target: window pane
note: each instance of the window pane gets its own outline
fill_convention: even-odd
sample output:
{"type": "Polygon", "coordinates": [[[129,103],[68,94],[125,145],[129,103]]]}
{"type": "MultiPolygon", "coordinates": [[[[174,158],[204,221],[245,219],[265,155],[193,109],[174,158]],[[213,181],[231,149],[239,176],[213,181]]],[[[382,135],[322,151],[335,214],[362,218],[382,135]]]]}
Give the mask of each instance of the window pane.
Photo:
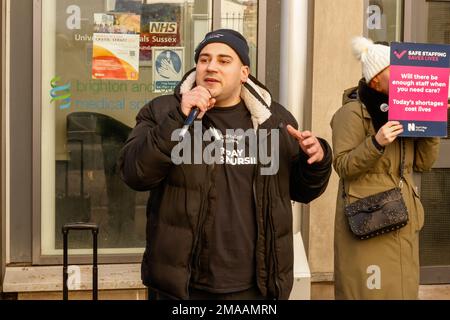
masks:
{"type": "Polygon", "coordinates": [[[244,35],[248,42],[250,50],[251,73],[256,76],[257,64],[258,28],[258,0],[244,0],[240,1],[226,0],[222,0],[221,5],[221,13],[222,17],[221,26],[223,28],[232,29],[237,31],[244,35]]]}
{"type": "Polygon", "coordinates": [[[450,265],[450,196],[449,192],[450,182],[450,168],[440,168],[422,174],[421,189],[421,195],[422,201],[425,211],[425,218],[424,227],[420,234],[420,266],[429,266],[450,265]]]}
{"type": "Polygon", "coordinates": [[[450,2],[429,2],[428,19],[428,43],[446,44],[450,44],[450,2]]]}
{"type": "MultiPolygon", "coordinates": [[[[181,75],[194,66],[193,53],[195,46],[211,28],[211,0],[179,0],[153,1],[129,0],[47,0],[42,2],[43,29],[42,34],[42,81],[43,85],[42,106],[42,255],[61,254],[61,225],[67,222],[84,221],[95,221],[100,225],[99,244],[102,253],[139,253],[145,245],[145,215],[148,193],[138,193],[127,187],[120,179],[116,165],[119,152],[135,123],[135,118],[139,110],[144,104],[162,93],[153,82],[161,74],[158,66],[159,56],[152,57],[158,52],[169,58],[176,72],[181,75]],[[93,40],[99,36],[109,41],[132,39],[139,53],[121,44],[95,51],[96,59],[94,66],[103,68],[102,79],[95,78],[101,73],[93,73],[93,40]],[[139,61],[138,80],[110,80],[114,74],[115,79],[131,79],[138,74],[120,73],[126,59],[139,61]],[[178,59],[172,58],[174,53],[179,54],[178,59]],[[140,28],[140,35],[132,35],[140,28]]],[[[71,248],[91,248],[91,236],[87,233],[74,233],[71,239],[71,248]]],[[[162,84],[166,90],[173,90],[173,80],[162,84]]]]}
{"type": "MultiPolygon", "coordinates": [[[[421,198],[425,211],[425,222],[420,234],[420,262],[421,266],[450,266],[450,197],[449,192],[450,172],[450,168],[434,168],[431,172],[423,173],[421,184],[422,191],[421,198]]],[[[423,15],[426,20],[425,26],[427,27],[425,34],[427,38],[418,40],[429,43],[444,44],[450,44],[450,2],[443,2],[431,1],[426,3],[427,7],[423,15]]],[[[448,144],[443,142],[441,145],[441,157],[448,152],[449,148],[448,144]]],[[[450,114],[449,112],[448,126],[450,135],[450,114]]],[[[443,278],[448,281],[448,276],[443,278]]],[[[450,139],[449,135],[446,140],[450,139]]]]}
{"type": "MultiPolygon", "coordinates": [[[[428,43],[445,44],[450,44],[450,2],[429,2],[428,15],[428,43]]],[[[449,91],[448,100],[450,106],[450,89],[449,91]]],[[[450,139],[449,135],[446,139],[450,139]]]]}
{"type": "Polygon", "coordinates": [[[403,37],[403,0],[370,0],[366,11],[367,15],[367,26],[369,38],[375,41],[393,42],[394,41],[402,41],[403,37]]]}

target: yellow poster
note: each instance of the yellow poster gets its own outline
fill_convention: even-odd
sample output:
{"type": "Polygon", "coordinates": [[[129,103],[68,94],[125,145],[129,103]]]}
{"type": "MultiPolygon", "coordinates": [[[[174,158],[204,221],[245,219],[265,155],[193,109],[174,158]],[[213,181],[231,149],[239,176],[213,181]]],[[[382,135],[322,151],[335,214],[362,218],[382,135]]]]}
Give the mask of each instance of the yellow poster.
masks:
{"type": "Polygon", "coordinates": [[[139,60],[140,38],[140,15],[124,13],[109,13],[107,14],[94,14],[93,56],[92,71],[92,79],[125,80],[139,80],[139,60]]]}

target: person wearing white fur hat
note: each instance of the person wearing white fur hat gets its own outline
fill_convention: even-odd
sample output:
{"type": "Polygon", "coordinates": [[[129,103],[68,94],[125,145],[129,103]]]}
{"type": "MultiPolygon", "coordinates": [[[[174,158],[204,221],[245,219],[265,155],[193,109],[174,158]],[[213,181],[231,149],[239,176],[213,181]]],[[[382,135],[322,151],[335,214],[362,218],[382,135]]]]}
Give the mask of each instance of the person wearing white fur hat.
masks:
{"type": "Polygon", "coordinates": [[[331,172],[332,152],[327,142],[308,131],[299,131],[296,121],[290,112],[274,101],[267,88],[250,75],[249,47],[244,37],[235,30],[222,29],[208,33],[195,52],[196,67],[187,73],[173,94],[158,97],[142,108],[137,117],[137,124],[122,151],[120,166],[123,180],[133,189],[152,192],[147,207],[147,244],[142,263],[142,281],[158,299],[206,299],[225,300],[248,299],[288,299],[293,285],[293,245],[291,200],[307,203],[321,195],[326,189],[331,172]],[[177,141],[185,120],[198,107],[201,119],[189,128],[182,141],[177,141]],[[205,159],[212,150],[216,159],[205,159]]]}
{"type": "Polygon", "coordinates": [[[361,62],[363,76],[357,87],[346,90],[343,97],[343,107],[336,112],[331,121],[334,156],[333,165],[340,178],[335,220],[335,299],[417,299],[419,284],[419,234],[424,222],[424,210],[419,198],[418,189],[413,180],[412,173],[430,170],[438,155],[439,138],[400,138],[399,134],[403,132],[402,125],[396,121],[388,121],[390,64],[390,50],[388,46],[376,44],[371,40],[363,37],[355,37],[352,42],[354,56],[361,62]],[[400,229],[362,240],[352,233],[347,218],[344,213],[344,206],[366,197],[398,187],[402,187],[401,192],[409,214],[409,222],[400,229]],[[405,178],[401,179],[401,167],[405,178]]]}

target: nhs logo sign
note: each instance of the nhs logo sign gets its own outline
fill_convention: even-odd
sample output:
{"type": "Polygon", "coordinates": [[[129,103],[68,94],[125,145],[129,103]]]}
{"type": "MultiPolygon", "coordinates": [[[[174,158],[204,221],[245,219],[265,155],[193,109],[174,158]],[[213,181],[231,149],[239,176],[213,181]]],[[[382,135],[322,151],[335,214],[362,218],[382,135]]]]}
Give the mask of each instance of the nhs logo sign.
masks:
{"type": "Polygon", "coordinates": [[[423,121],[412,119],[408,120],[398,120],[403,126],[403,132],[398,136],[403,137],[447,137],[447,122],[427,121],[423,121]]]}
{"type": "Polygon", "coordinates": [[[413,122],[414,123],[407,123],[407,132],[416,133],[423,133],[421,134],[428,132],[429,128],[428,126],[422,125],[421,124],[423,123],[418,124],[413,122]]]}
{"type": "Polygon", "coordinates": [[[150,22],[150,26],[149,27],[150,33],[167,34],[177,34],[178,29],[178,25],[177,22],[150,22]]]}
{"type": "Polygon", "coordinates": [[[408,123],[407,128],[408,132],[414,132],[416,131],[416,127],[415,123],[408,123]]]}

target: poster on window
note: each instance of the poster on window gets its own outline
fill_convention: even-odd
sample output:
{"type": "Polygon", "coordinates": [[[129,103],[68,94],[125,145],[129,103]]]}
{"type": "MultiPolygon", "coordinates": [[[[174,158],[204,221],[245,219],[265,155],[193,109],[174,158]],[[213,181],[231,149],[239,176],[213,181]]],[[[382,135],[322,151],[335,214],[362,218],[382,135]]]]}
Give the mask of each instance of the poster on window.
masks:
{"type": "Polygon", "coordinates": [[[153,47],[153,55],[152,59],[153,63],[152,69],[153,71],[153,87],[155,93],[167,93],[172,92],[181,80],[184,74],[184,47],[153,47]]]}
{"type": "Polygon", "coordinates": [[[121,80],[139,80],[139,58],[140,36],[140,15],[124,13],[109,13],[107,14],[101,13],[99,14],[94,14],[93,55],[92,64],[92,79],[98,79],[121,80]]]}
{"type": "Polygon", "coordinates": [[[399,43],[393,42],[391,46],[391,56],[389,102],[389,120],[397,120],[403,125],[404,131],[400,136],[413,137],[447,137],[447,111],[448,105],[450,58],[449,60],[450,49],[449,45],[406,43],[399,43]]]}
{"type": "Polygon", "coordinates": [[[171,3],[157,3],[153,4],[142,4],[141,27],[140,56],[141,66],[152,66],[152,47],[176,47],[181,45],[181,29],[181,12],[182,6],[179,4],[171,3]]]}

